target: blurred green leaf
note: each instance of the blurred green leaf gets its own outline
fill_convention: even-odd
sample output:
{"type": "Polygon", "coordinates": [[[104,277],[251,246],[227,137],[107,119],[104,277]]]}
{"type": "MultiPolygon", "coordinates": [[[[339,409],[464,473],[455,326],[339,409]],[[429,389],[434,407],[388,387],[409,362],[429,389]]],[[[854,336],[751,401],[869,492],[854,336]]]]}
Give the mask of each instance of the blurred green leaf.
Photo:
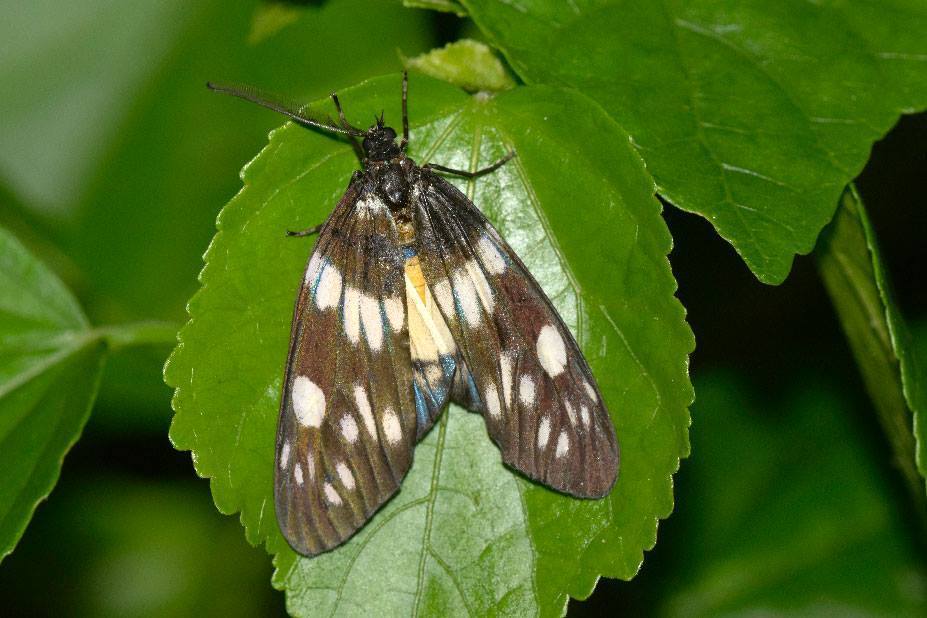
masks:
{"type": "Polygon", "coordinates": [[[453,13],[460,17],[466,16],[466,9],[460,4],[458,0],[402,0],[403,5],[410,8],[416,8],[436,10],[436,11],[453,13]]]}
{"type": "Polygon", "coordinates": [[[254,45],[272,36],[284,28],[297,22],[301,16],[305,7],[299,3],[286,0],[263,0],[256,9],[252,20],[251,29],[247,39],[250,44],[254,45]]]}
{"type": "Polygon", "coordinates": [[[449,44],[442,48],[433,50],[415,57],[406,59],[404,63],[407,68],[453,84],[469,92],[486,91],[493,92],[509,89],[515,86],[515,82],[493,50],[483,43],[468,39],[464,39],[449,44]]]}
{"type": "MultiPolygon", "coordinates": [[[[414,76],[410,85],[411,157],[467,169],[488,163],[513,146],[519,154],[510,164],[474,183],[460,182],[529,266],[580,340],[612,412],[623,451],[616,489],[604,501],[576,500],[530,483],[503,467],[479,417],[453,408],[416,449],[415,464],[397,496],[343,548],[313,559],[298,558],[280,537],[273,511],[273,457],[275,426],[293,302],[311,243],[283,238],[283,230],[305,228],[325,220],[358,164],[348,144],[290,125],[272,133],[270,144],[244,170],[245,188],[224,209],[201,276],[202,288],[188,303],[191,317],[165,370],[165,380],[176,389],[171,437],[177,448],[192,450],[198,474],[208,478],[219,511],[240,514],[249,540],[276,554],[276,584],[287,589],[289,610],[298,616],[323,611],[451,614],[491,612],[561,614],[568,596],[587,597],[600,575],[629,578],[638,570],[644,550],[654,545],[657,519],[668,515],[673,505],[671,475],[688,451],[687,432],[692,391],[687,376],[687,354],[694,348],[666,256],[671,244],[651,182],[623,133],[585,97],[545,87],[516,89],[491,97],[471,97],[444,83],[414,76]],[[435,518],[426,536],[426,511],[435,518]],[[573,153],[565,166],[563,152],[573,153]]],[[[399,78],[389,76],[341,92],[351,123],[368,124],[372,110],[386,109],[387,118],[399,119],[399,78]]]]}
{"type": "Polygon", "coordinates": [[[97,390],[104,356],[104,344],[90,328],[75,299],[59,280],[28,252],[12,235],[0,228],[0,384],[0,559],[10,553],[23,533],[38,503],[48,495],[57,481],[64,456],[78,438],[87,419],[97,390]]]}
{"type": "Polygon", "coordinates": [[[710,0],[651,2],[616,0],[461,0],[469,14],[526,82],[571,86],[594,98],[630,134],[656,180],[660,194],[680,208],[703,215],[730,241],[761,282],[779,283],[787,276],[794,254],[811,252],[820,229],[830,220],[843,187],[862,169],[872,146],[897,120],[900,113],[927,108],[927,4],[920,0],[839,2],[710,0]]]}
{"type": "Polygon", "coordinates": [[[4,2],[0,30],[0,110],[0,173],[9,186],[32,206],[61,215],[87,187],[87,183],[108,145],[119,139],[120,121],[130,111],[135,94],[164,60],[191,13],[191,5],[181,0],[86,0],[62,3],[55,0],[35,0],[28,2],[4,2]]]}
{"type": "Polygon", "coordinates": [[[911,335],[893,299],[890,284],[881,259],[876,239],[864,207],[855,189],[851,188],[845,192],[833,223],[823,234],[817,250],[818,264],[824,281],[850,344],[866,385],[895,453],[897,464],[912,485],[916,498],[920,498],[921,516],[927,520],[927,503],[924,499],[924,478],[918,478],[918,468],[922,477],[927,477],[927,369],[919,358],[911,335]]]}
{"type": "Polygon", "coordinates": [[[695,380],[699,398],[691,413],[698,421],[692,431],[692,449],[699,456],[689,459],[678,476],[677,511],[665,529],[664,547],[674,548],[660,572],[645,572],[634,583],[648,588],[643,604],[660,616],[745,616],[752,615],[845,616],[922,616],[927,610],[927,570],[904,512],[897,512],[898,501],[875,461],[865,429],[855,426],[853,410],[836,388],[827,388],[806,375],[798,386],[784,376],[783,390],[770,405],[768,396],[750,389],[728,374],[715,374],[695,380]]]}
{"type": "Polygon", "coordinates": [[[4,616],[110,616],[124,618],[187,616],[246,617],[284,615],[282,598],[266,584],[272,571],[265,555],[242,540],[238,523],[217,513],[191,483],[130,476],[81,472],[74,474],[68,469],[51,502],[38,514],[19,547],[0,571],[4,616]]]}

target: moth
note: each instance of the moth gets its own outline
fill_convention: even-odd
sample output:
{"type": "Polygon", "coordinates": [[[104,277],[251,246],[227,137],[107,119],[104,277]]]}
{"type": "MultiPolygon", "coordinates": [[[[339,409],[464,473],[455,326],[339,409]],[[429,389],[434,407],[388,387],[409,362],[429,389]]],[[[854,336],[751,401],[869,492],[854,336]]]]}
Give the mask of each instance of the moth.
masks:
{"type": "Polygon", "coordinates": [[[579,498],[601,498],[609,493],[618,475],[619,453],[615,430],[592,373],[568,328],[527,268],[477,207],[441,174],[473,178],[495,171],[513,157],[513,153],[476,172],[458,170],[431,163],[419,165],[405,154],[409,142],[408,77],[402,76],[402,137],[384,123],[382,113],[367,131],[349,125],[336,94],[331,94],[339,121],[279,102],[252,89],[210,84],[211,88],[281,112],[300,125],[348,136],[363,167],[354,172],[344,194],[325,223],[290,236],[319,235],[308,262],[295,306],[276,437],[275,506],[280,529],[293,550],[310,557],[331,549],[351,538],[398,489],[411,465],[415,444],[425,436],[450,400],[483,415],[489,436],[500,448],[504,462],[533,480],[579,498]]]}

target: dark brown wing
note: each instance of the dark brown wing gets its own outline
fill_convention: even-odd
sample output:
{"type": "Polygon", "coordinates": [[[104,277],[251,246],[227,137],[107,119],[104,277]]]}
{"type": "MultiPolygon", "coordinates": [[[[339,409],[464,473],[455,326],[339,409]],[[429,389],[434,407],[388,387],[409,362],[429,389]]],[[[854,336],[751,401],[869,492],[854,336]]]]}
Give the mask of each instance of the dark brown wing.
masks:
{"type": "Polygon", "coordinates": [[[602,497],[609,492],[617,476],[619,454],[614,428],[590,370],[571,333],[527,269],[476,207],[454,186],[425,168],[412,196],[419,254],[424,276],[439,305],[472,378],[461,372],[453,396],[483,413],[490,435],[500,448],[505,462],[529,476],[555,489],[580,497],[602,497]]]}
{"type": "Polygon", "coordinates": [[[396,490],[410,467],[417,431],[406,317],[403,260],[396,227],[387,207],[376,196],[364,194],[358,181],[351,186],[327,222],[310,259],[296,305],[277,434],[275,480],[275,507],[280,527],[289,544],[299,553],[310,556],[333,548],[351,537],[396,490]]]}

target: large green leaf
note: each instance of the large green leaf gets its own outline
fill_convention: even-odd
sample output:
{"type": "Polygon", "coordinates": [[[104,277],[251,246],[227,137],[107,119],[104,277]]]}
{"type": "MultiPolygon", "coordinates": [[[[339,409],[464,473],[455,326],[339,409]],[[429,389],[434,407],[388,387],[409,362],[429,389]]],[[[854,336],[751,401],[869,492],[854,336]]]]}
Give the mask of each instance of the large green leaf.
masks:
{"type": "MultiPolygon", "coordinates": [[[[453,407],[416,450],[415,463],[400,492],[361,532],[342,548],[314,559],[299,558],[286,546],[275,524],[272,490],[274,434],[293,301],[311,242],[283,238],[283,230],[305,228],[324,220],[358,164],[346,143],[289,125],[273,133],[269,145],[243,172],[245,187],[224,209],[201,276],[201,288],[188,305],[191,317],[165,370],[166,381],[176,388],[171,436],[177,448],[192,450],[198,473],[209,479],[216,504],[223,513],[240,512],[248,539],[276,554],[276,584],[287,589],[289,609],[296,614],[385,612],[560,614],[568,596],[588,596],[599,576],[631,578],[655,540],[657,521],[672,509],[672,474],[688,451],[687,432],[692,391],[687,376],[687,355],[694,347],[666,257],[671,245],[650,180],[621,130],[583,96],[545,87],[515,89],[494,97],[468,95],[445,84],[414,75],[410,88],[413,158],[469,169],[489,162],[514,146],[519,156],[493,175],[463,185],[528,264],[582,344],[614,418],[623,454],[617,487],[606,500],[575,500],[530,483],[503,466],[480,418],[453,407]]],[[[399,118],[398,77],[374,79],[340,94],[351,121],[364,124],[380,108],[395,122],[399,118]]]]}
{"type": "Polygon", "coordinates": [[[919,356],[911,334],[895,303],[873,231],[864,207],[855,189],[851,188],[844,195],[833,223],[823,234],[817,252],[821,273],[849,341],[867,388],[895,452],[897,463],[912,485],[922,507],[921,515],[927,518],[923,498],[923,478],[918,478],[916,468],[927,479],[927,370],[919,356]]]}
{"type": "Polygon", "coordinates": [[[47,496],[57,481],[64,456],[79,436],[86,421],[97,390],[103,359],[103,342],[89,329],[86,319],[70,292],[8,232],[0,228],[0,559],[11,552],[22,534],[38,503],[47,496]]]}
{"type": "Polygon", "coordinates": [[[657,182],[661,195],[679,207],[703,215],[730,242],[761,281],[779,283],[787,274],[795,253],[809,253],[821,228],[830,220],[843,187],[863,168],[873,142],[886,132],[902,112],[927,108],[927,4],[920,0],[827,0],[815,3],[804,0],[662,0],[655,2],[612,0],[460,0],[474,21],[506,55],[515,71],[527,82],[571,86],[596,99],[631,136],[657,182]]]}
{"type": "Polygon", "coordinates": [[[659,569],[644,572],[633,583],[648,613],[670,616],[747,616],[751,615],[844,616],[923,616],[927,610],[927,568],[917,543],[911,538],[912,524],[885,480],[886,469],[875,466],[870,431],[854,422],[856,408],[837,386],[813,378],[781,376],[782,390],[774,395],[752,389],[731,374],[717,373],[695,379],[699,396],[692,413],[700,420],[692,430],[692,447],[698,455],[687,462],[678,476],[678,509],[663,530],[658,559],[659,569]]]}

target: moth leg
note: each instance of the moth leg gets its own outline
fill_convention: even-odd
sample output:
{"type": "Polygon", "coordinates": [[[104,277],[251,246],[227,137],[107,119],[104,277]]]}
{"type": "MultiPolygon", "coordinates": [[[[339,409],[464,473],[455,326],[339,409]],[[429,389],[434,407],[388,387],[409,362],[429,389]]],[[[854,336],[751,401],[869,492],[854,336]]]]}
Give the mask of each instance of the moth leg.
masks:
{"type": "MultiPolygon", "coordinates": [[[[347,121],[338,97],[336,93],[331,93],[330,97],[333,101],[339,116],[343,128],[350,128],[351,126],[347,121]]],[[[349,133],[349,138],[352,144],[352,146],[359,161],[363,164],[364,156],[362,148],[355,136],[349,133]]]]}
{"type": "Polygon", "coordinates": [[[286,236],[291,237],[304,237],[313,235],[318,233],[322,228],[325,224],[321,224],[308,228],[304,230],[296,231],[286,230],[286,236]]]}
{"type": "Polygon", "coordinates": [[[450,168],[438,164],[430,163],[423,166],[424,167],[442,172],[459,176],[470,179],[478,177],[492,172],[498,169],[510,160],[515,156],[515,151],[511,150],[506,155],[487,167],[474,171],[467,171],[450,168]]]}
{"type": "Polygon", "coordinates": [[[400,144],[400,148],[404,153],[409,140],[409,129],[407,104],[408,92],[408,71],[403,71],[401,104],[402,102],[402,115],[403,135],[400,144]]]}

